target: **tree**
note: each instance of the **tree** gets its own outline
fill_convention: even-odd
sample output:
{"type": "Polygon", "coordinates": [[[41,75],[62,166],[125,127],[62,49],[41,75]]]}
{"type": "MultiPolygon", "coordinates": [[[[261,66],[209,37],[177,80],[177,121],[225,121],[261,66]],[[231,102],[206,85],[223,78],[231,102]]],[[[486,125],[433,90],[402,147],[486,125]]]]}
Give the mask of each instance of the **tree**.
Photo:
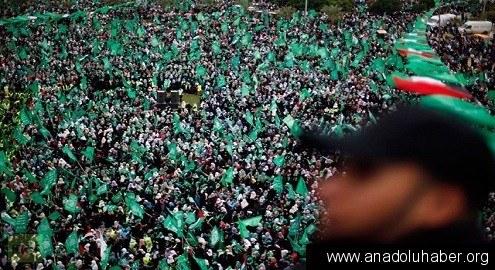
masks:
{"type": "Polygon", "coordinates": [[[493,22],[491,23],[495,23],[495,11],[488,11],[484,13],[481,17],[483,20],[487,20],[493,22]]]}
{"type": "Polygon", "coordinates": [[[115,5],[123,3],[125,1],[119,0],[103,0],[105,1],[101,1],[106,5],[115,5]]]}
{"type": "Polygon", "coordinates": [[[433,0],[419,0],[412,6],[412,10],[415,12],[420,13],[432,8],[435,6],[435,1],[433,0]]]}
{"type": "Polygon", "coordinates": [[[402,5],[401,0],[376,0],[370,5],[369,10],[371,12],[377,14],[382,14],[386,13],[389,14],[400,11],[402,9],[402,5]]]}
{"type": "Polygon", "coordinates": [[[251,2],[250,0],[237,0],[236,3],[238,5],[239,5],[244,8],[245,11],[247,11],[248,7],[250,7],[252,3],[251,2]]]}
{"type": "Polygon", "coordinates": [[[333,5],[341,8],[343,12],[350,12],[354,6],[355,4],[355,0],[328,0],[328,4],[329,6],[333,5]]]}
{"type": "Polygon", "coordinates": [[[341,19],[342,13],[342,8],[338,6],[334,5],[326,5],[322,7],[321,12],[326,14],[328,16],[328,20],[333,23],[334,23],[341,19]]]}
{"type": "Polygon", "coordinates": [[[296,9],[294,7],[290,6],[283,6],[285,7],[281,7],[278,11],[278,16],[279,16],[285,19],[290,20],[295,12],[296,12],[296,9]]]}
{"type": "Polygon", "coordinates": [[[451,19],[450,20],[449,22],[451,26],[457,27],[462,25],[462,20],[460,18],[456,17],[455,17],[451,19]]]}
{"type": "Polygon", "coordinates": [[[174,5],[174,0],[155,0],[156,3],[166,9],[174,5]]]}

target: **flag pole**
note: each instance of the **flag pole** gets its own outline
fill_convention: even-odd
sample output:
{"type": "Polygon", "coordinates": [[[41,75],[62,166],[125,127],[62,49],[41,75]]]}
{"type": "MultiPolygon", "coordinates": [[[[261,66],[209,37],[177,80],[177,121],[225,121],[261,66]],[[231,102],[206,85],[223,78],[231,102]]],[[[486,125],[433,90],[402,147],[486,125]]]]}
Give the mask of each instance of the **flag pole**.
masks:
{"type": "MultiPolygon", "coordinates": [[[[306,18],[308,13],[307,10],[308,4],[308,0],[305,0],[305,18],[306,18]]],[[[486,4],[486,0],[485,0],[485,4],[486,4]]]]}

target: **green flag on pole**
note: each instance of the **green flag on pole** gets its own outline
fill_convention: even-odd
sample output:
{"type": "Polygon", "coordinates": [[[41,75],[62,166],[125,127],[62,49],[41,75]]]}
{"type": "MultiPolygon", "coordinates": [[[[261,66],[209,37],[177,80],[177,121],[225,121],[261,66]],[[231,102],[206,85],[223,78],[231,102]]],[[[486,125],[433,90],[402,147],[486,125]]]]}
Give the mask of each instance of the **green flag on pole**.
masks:
{"type": "Polygon", "coordinates": [[[54,251],[51,237],[49,235],[43,234],[39,234],[39,235],[37,238],[38,248],[41,254],[42,258],[44,258],[52,254],[53,254],[54,251]]]}
{"type": "Polygon", "coordinates": [[[44,217],[40,222],[37,228],[37,232],[40,234],[44,234],[51,237],[52,236],[54,235],[49,222],[48,219],[49,218],[44,217]]]}
{"type": "Polygon", "coordinates": [[[76,254],[78,251],[78,236],[77,231],[73,231],[67,238],[65,242],[65,245],[67,254],[76,254]]]}
{"type": "Polygon", "coordinates": [[[303,196],[306,196],[308,194],[308,190],[305,182],[303,178],[301,177],[300,176],[295,192],[303,196]]]}
{"type": "Polygon", "coordinates": [[[214,248],[219,242],[220,240],[220,232],[217,226],[215,226],[212,231],[211,233],[210,242],[210,247],[214,248]]]}
{"type": "Polygon", "coordinates": [[[273,189],[279,194],[281,194],[283,190],[284,186],[283,185],[283,179],[281,175],[277,175],[274,179],[273,185],[273,189]]]}
{"type": "Polygon", "coordinates": [[[77,159],[69,147],[67,145],[65,146],[61,149],[63,153],[65,153],[71,160],[76,161],[77,161],[77,159]]]}
{"type": "Polygon", "coordinates": [[[81,209],[78,205],[78,199],[77,195],[73,194],[71,194],[64,202],[64,209],[69,212],[74,214],[82,210],[81,209]]]}
{"type": "Polygon", "coordinates": [[[128,208],[129,208],[133,215],[135,215],[141,218],[142,220],[144,212],[144,210],[141,206],[141,205],[136,202],[135,198],[132,198],[126,197],[125,202],[128,208]]]}
{"type": "Polygon", "coordinates": [[[279,167],[282,167],[284,163],[285,159],[285,156],[281,155],[282,156],[278,156],[273,159],[274,164],[279,167]]]}

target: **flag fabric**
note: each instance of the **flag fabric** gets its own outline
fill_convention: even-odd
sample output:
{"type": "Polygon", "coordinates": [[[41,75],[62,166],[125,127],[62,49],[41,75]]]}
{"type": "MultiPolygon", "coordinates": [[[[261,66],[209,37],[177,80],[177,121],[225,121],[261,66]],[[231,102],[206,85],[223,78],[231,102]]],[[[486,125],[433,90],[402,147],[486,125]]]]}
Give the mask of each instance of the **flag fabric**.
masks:
{"type": "Polygon", "coordinates": [[[289,236],[297,236],[299,232],[299,230],[301,223],[302,218],[300,214],[298,212],[298,214],[294,220],[290,222],[289,232],[289,236]]]}
{"type": "Polygon", "coordinates": [[[6,187],[1,189],[1,193],[3,193],[10,202],[15,202],[15,201],[17,197],[15,193],[9,188],[6,187]]]}
{"type": "Polygon", "coordinates": [[[49,215],[48,218],[51,220],[57,220],[60,216],[61,218],[61,214],[57,211],[55,211],[49,215]]]}
{"type": "Polygon", "coordinates": [[[69,147],[67,145],[65,146],[61,149],[63,153],[65,153],[71,160],[76,161],[77,161],[77,159],[69,147]]]}
{"type": "Polygon", "coordinates": [[[207,270],[208,268],[208,267],[206,263],[207,260],[202,258],[198,258],[194,256],[193,257],[195,261],[198,265],[201,270],[207,270]]]}
{"type": "Polygon", "coordinates": [[[308,190],[305,182],[303,178],[301,177],[300,176],[295,192],[303,196],[306,196],[308,194],[308,190]]]}
{"type": "Polygon", "coordinates": [[[293,125],[295,120],[294,119],[291,115],[287,115],[282,121],[284,123],[290,128],[292,128],[293,125]]]}
{"type": "Polygon", "coordinates": [[[434,53],[430,52],[425,52],[413,49],[414,48],[399,48],[397,49],[396,49],[398,53],[405,57],[406,57],[412,54],[417,55],[428,58],[434,58],[436,55],[434,53]]]}
{"type": "Polygon", "coordinates": [[[73,231],[67,238],[65,242],[65,245],[67,254],[77,254],[79,246],[78,237],[77,231],[73,231]]]}
{"type": "Polygon", "coordinates": [[[434,95],[436,94],[468,99],[472,98],[472,95],[462,86],[445,83],[431,78],[414,76],[410,77],[404,77],[394,74],[388,77],[389,85],[398,89],[419,94],[424,95],[434,95]]]}
{"type": "Polygon", "coordinates": [[[210,247],[214,247],[219,243],[220,239],[220,232],[217,226],[215,226],[212,231],[211,233],[210,240],[210,247]]]}
{"type": "Polygon", "coordinates": [[[57,170],[55,169],[53,169],[48,172],[47,172],[43,178],[40,182],[40,186],[45,189],[46,188],[50,188],[56,184],[57,180],[57,170]]]}
{"type": "Polygon", "coordinates": [[[261,219],[262,221],[262,216],[258,216],[243,220],[242,219],[242,223],[246,226],[252,226],[254,227],[260,225],[261,219]]]}
{"type": "Polygon", "coordinates": [[[281,175],[277,175],[274,179],[273,185],[273,189],[279,194],[281,194],[283,190],[284,186],[283,183],[283,179],[281,175]]]}
{"type": "Polygon", "coordinates": [[[279,167],[282,167],[284,163],[285,159],[285,156],[281,155],[276,157],[273,159],[274,164],[279,167]]]}
{"type": "Polygon", "coordinates": [[[106,248],[105,249],[101,248],[100,253],[103,253],[103,257],[102,255],[101,258],[100,265],[102,269],[106,269],[106,268],[108,265],[108,261],[110,256],[111,250],[111,245],[110,247],[106,247],[106,243],[103,243],[106,248]]]}
{"type": "Polygon", "coordinates": [[[23,211],[23,213],[18,216],[15,220],[14,225],[14,229],[15,233],[19,234],[28,232],[27,231],[27,227],[29,220],[28,212],[27,211],[23,211]]]}
{"type": "Polygon", "coordinates": [[[246,120],[252,127],[254,124],[253,120],[253,116],[251,112],[252,111],[246,110],[246,120]]]}
{"type": "Polygon", "coordinates": [[[290,130],[291,135],[292,135],[297,138],[298,138],[304,134],[304,132],[300,125],[299,126],[299,121],[295,120],[290,130]]]}
{"type": "Polygon", "coordinates": [[[96,194],[99,196],[103,194],[109,193],[108,192],[108,188],[106,183],[104,183],[104,184],[98,187],[97,190],[96,194]]]}
{"type": "Polygon", "coordinates": [[[297,243],[300,241],[295,240],[290,237],[288,237],[290,243],[293,248],[293,250],[303,256],[306,254],[306,250],[305,246],[302,246],[297,243]]]}
{"type": "Polygon", "coordinates": [[[42,258],[44,258],[52,254],[53,254],[54,251],[51,237],[45,234],[39,234],[37,238],[38,248],[41,254],[42,258]]]}
{"type": "Polygon", "coordinates": [[[226,170],[222,178],[222,182],[224,186],[227,186],[227,184],[233,184],[233,172],[234,168],[232,167],[230,167],[230,168],[226,170]]]}
{"type": "Polygon", "coordinates": [[[86,157],[86,159],[91,163],[92,163],[94,159],[94,156],[95,148],[90,146],[87,146],[85,150],[80,152],[86,157]]]}
{"type": "Polygon", "coordinates": [[[188,227],[190,231],[192,231],[198,228],[201,228],[202,226],[202,224],[204,220],[205,219],[201,217],[197,219],[196,222],[195,222],[188,227]]]}
{"type": "Polygon", "coordinates": [[[131,211],[133,215],[137,216],[142,219],[145,211],[144,210],[141,206],[141,205],[136,202],[135,198],[130,198],[128,195],[125,199],[125,202],[130,211],[131,211]]]}
{"type": "Polygon", "coordinates": [[[48,219],[49,218],[44,217],[40,222],[37,228],[37,232],[40,234],[43,234],[51,237],[54,235],[49,222],[48,219]]]}
{"type": "Polygon", "coordinates": [[[429,96],[423,97],[420,100],[420,105],[438,111],[442,111],[454,116],[465,122],[480,126],[491,128],[495,128],[495,116],[492,116],[486,108],[478,106],[474,104],[467,101],[452,97],[448,96],[438,95],[433,95],[429,96]]]}
{"type": "Polygon", "coordinates": [[[76,213],[80,211],[81,211],[81,209],[78,205],[78,199],[77,195],[73,194],[71,194],[64,202],[64,209],[69,212],[72,213],[76,213]]]}

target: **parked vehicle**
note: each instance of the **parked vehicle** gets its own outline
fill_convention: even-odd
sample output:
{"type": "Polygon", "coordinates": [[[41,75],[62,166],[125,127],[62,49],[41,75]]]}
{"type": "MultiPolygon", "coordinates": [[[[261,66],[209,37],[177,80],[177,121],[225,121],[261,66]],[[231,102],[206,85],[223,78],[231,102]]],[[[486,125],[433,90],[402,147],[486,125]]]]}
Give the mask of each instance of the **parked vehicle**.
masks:
{"type": "Polygon", "coordinates": [[[432,16],[428,22],[427,21],[427,25],[433,28],[437,27],[438,26],[445,26],[454,18],[459,17],[453,14],[439,14],[441,15],[436,15],[432,16]]]}
{"type": "Polygon", "coordinates": [[[485,34],[485,35],[491,32],[493,26],[492,22],[488,21],[469,21],[464,24],[458,28],[461,33],[470,34],[485,34]]]}

